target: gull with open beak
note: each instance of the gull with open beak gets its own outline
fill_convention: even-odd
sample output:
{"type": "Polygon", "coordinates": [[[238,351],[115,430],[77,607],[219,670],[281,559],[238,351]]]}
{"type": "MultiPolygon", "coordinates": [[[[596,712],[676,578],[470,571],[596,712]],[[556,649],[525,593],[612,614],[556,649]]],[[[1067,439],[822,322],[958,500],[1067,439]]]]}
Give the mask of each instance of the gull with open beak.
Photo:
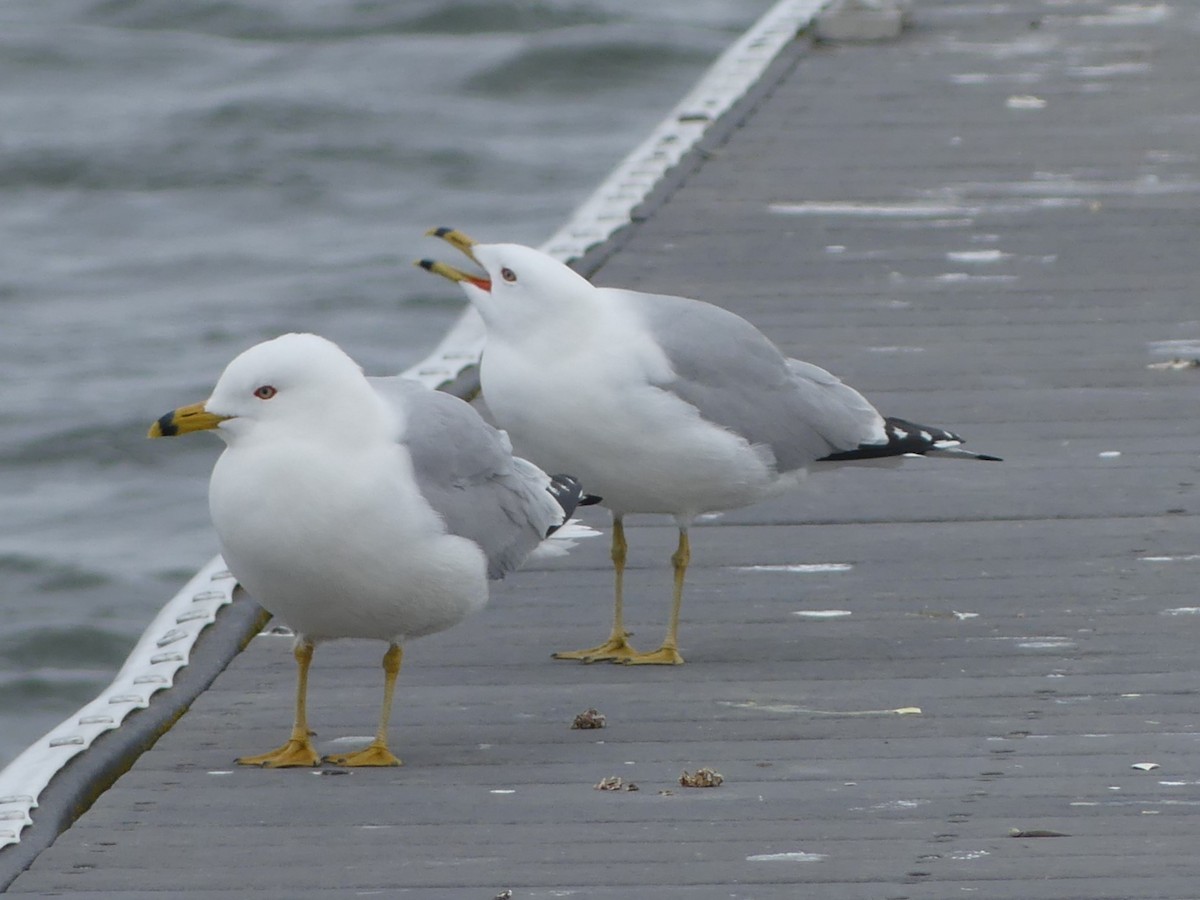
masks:
{"type": "Polygon", "coordinates": [[[333,343],[311,334],[289,334],[250,348],[229,363],[208,401],[168,412],[150,428],[150,438],[213,430],[228,444],[213,470],[209,492],[210,510],[225,561],[247,592],[296,631],[294,655],[299,667],[293,728],[288,742],[265,754],[239,758],[238,763],[274,767],[315,765],[322,759],[312,744],[307,721],[307,676],[316,643],[341,637],[385,640],[383,703],[375,739],[367,748],[327,760],[346,767],[400,765],[387,744],[388,723],[404,640],[447,629],[485,605],[489,582],[518,567],[570,514],[580,499],[580,484],[569,476],[551,476],[512,453],[508,440],[462,400],[401,378],[366,378],[356,363],[333,343]]]}
{"type": "Polygon", "coordinates": [[[861,394],[820,367],[787,357],[749,322],[719,307],[693,299],[594,286],[567,266],[537,250],[516,244],[482,244],[449,227],[429,232],[457,248],[484,270],[477,275],[426,258],[417,265],[458,283],[485,323],[486,339],[480,374],[484,399],[518,451],[543,467],[570,470],[601,497],[613,516],[614,620],[609,638],[596,647],[554,654],[558,659],[609,660],[635,664],[680,664],[678,630],[685,575],[690,559],[689,526],[698,515],[750,505],[797,485],[812,464],[918,454],[996,459],[961,449],[962,439],[949,431],[882,416],[861,394]],[[674,588],[666,635],[659,649],[641,654],[629,645],[623,622],[624,517],[634,512],[673,515],[680,535],[673,558],[674,588]]]}

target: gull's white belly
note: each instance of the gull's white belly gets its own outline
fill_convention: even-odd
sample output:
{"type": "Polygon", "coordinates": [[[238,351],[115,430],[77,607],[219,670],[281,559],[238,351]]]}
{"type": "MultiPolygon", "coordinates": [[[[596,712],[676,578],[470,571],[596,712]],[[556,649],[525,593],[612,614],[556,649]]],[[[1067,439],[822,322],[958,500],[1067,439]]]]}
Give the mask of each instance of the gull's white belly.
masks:
{"type": "Polygon", "coordinates": [[[210,507],[224,556],[233,573],[261,605],[312,640],[351,637],[397,641],[446,629],[487,603],[486,560],[475,543],[443,532],[439,521],[414,489],[353,474],[370,469],[349,464],[326,469],[229,451],[219,461],[210,486],[210,507]],[[328,479],[313,472],[329,472],[328,479]]]}

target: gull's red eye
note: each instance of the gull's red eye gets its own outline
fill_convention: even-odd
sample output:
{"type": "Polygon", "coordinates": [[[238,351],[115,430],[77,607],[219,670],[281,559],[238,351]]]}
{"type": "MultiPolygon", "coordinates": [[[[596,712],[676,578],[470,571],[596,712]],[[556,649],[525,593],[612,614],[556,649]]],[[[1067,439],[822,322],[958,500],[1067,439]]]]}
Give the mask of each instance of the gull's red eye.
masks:
{"type": "Polygon", "coordinates": [[[256,388],[253,395],[262,400],[268,400],[272,398],[276,395],[277,391],[275,387],[270,385],[264,385],[256,388]]]}
{"type": "Polygon", "coordinates": [[[501,277],[507,282],[514,283],[517,281],[517,274],[509,268],[505,267],[500,270],[501,277]]]}

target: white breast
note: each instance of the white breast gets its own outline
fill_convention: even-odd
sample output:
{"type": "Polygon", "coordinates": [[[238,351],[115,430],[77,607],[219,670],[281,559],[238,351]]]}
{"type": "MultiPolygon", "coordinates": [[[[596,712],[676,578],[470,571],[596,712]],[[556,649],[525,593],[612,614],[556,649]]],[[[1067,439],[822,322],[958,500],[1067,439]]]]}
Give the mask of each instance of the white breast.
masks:
{"type": "Polygon", "coordinates": [[[452,626],[487,601],[486,565],[482,552],[471,541],[445,534],[437,517],[417,491],[402,448],[391,444],[384,452],[400,454],[399,460],[357,460],[342,453],[330,460],[322,447],[273,443],[268,446],[230,447],[217,463],[210,485],[210,509],[227,564],[255,599],[297,631],[315,640],[340,637],[366,637],[392,641],[434,632],[452,626]]]}

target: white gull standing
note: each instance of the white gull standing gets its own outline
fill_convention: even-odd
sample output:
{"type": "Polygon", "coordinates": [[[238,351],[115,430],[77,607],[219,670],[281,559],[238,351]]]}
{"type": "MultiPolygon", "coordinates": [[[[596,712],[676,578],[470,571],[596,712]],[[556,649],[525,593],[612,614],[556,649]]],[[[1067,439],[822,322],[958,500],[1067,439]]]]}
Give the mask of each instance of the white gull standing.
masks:
{"type": "Polygon", "coordinates": [[[299,667],[294,724],[289,741],[266,754],[240,758],[238,763],[274,767],[316,765],[321,759],[310,739],[306,709],[307,676],[316,643],[335,638],[371,638],[386,641],[384,696],[376,737],[366,749],[328,760],[346,766],[400,765],[387,746],[388,722],[405,640],[447,629],[486,605],[489,582],[518,567],[570,514],[580,498],[579,482],[568,476],[551,476],[512,454],[506,436],[489,425],[464,401],[397,377],[367,379],[354,361],[332,342],[311,334],[289,334],[250,348],[229,363],[208,400],[164,415],[151,427],[150,438],[213,429],[227,443],[209,481],[210,510],[226,564],[252,596],[296,631],[294,654],[299,667]]]}
{"type": "Polygon", "coordinates": [[[692,299],[595,286],[549,255],[519,244],[480,244],[455,229],[439,228],[430,232],[465,253],[487,272],[482,277],[427,258],[417,265],[459,283],[483,320],[487,332],[480,373],[484,400],[519,452],[546,468],[570,470],[601,497],[613,516],[614,620],[610,638],[596,647],[553,654],[559,659],[608,660],[636,664],[680,664],[678,629],[685,574],[690,558],[689,525],[698,515],[750,505],[798,484],[809,465],[912,454],[955,455],[985,460],[997,458],[962,450],[962,438],[943,430],[883,416],[858,392],[816,365],[785,357],[754,325],[725,309],[692,299]],[[675,555],[673,601],[665,638],[659,649],[641,654],[629,646],[623,624],[624,516],[631,513],[664,513],[674,517],[680,534],[675,555]]]}

